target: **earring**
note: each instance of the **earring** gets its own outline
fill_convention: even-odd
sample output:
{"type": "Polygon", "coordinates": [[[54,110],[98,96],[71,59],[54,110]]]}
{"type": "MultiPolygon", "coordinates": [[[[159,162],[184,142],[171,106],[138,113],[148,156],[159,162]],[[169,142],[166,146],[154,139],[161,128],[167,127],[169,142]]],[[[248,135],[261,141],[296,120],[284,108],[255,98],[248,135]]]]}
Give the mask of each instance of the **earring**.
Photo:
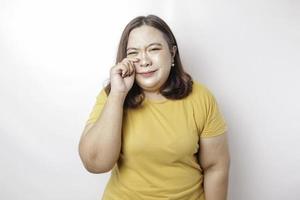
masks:
{"type": "Polygon", "coordinates": [[[172,63],[171,67],[174,67],[175,65],[176,64],[172,63]]]}

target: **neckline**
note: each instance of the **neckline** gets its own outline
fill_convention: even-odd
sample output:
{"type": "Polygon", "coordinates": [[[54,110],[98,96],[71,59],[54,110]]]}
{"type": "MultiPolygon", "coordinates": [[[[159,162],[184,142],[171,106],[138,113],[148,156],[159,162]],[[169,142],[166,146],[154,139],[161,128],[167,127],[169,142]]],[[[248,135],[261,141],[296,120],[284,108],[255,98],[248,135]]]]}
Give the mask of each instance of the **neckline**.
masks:
{"type": "Polygon", "coordinates": [[[157,100],[145,98],[144,101],[150,103],[159,104],[164,103],[169,101],[169,99],[165,98],[167,99],[157,100]]]}

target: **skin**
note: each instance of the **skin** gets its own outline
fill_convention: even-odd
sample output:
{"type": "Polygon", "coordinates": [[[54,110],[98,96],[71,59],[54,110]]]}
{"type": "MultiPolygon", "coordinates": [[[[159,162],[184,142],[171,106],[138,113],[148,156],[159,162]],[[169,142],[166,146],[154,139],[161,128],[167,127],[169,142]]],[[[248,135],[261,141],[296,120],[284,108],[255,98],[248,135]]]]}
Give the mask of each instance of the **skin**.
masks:
{"type": "Polygon", "coordinates": [[[204,184],[203,182],[205,196],[206,200],[227,200],[228,181],[229,177],[230,159],[229,149],[228,145],[227,136],[227,132],[218,136],[211,137],[207,138],[200,138],[199,161],[201,168],[202,166],[204,177],[204,184]]]}
{"type": "MultiPolygon", "coordinates": [[[[140,62],[135,62],[134,66],[136,73],[136,82],[144,91],[146,98],[159,99],[165,98],[159,94],[159,88],[168,78],[171,68],[171,63],[172,63],[176,52],[176,48],[173,48],[170,52],[167,43],[164,39],[162,33],[158,30],[152,27],[146,25],[132,30],[129,36],[129,39],[127,47],[127,58],[138,58],[140,62]],[[149,78],[145,78],[139,74],[139,72],[157,70],[158,70],[155,75],[149,78]],[[149,45],[153,43],[158,43],[162,45],[149,45]]],[[[204,188],[206,200],[227,200],[227,194],[230,158],[227,139],[227,133],[218,136],[207,138],[200,138],[199,162],[204,171],[204,188]]]]}
{"type": "Polygon", "coordinates": [[[167,43],[163,36],[163,33],[157,29],[146,25],[142,26],[134,29],[130,32],[127,47],[127,58],[138,58],[139,62],[134,63],[135,72],[136,72],[135,80],[138,85],[143,89],[146,98],[151,99],[166,99],[159,92],[159,88],[163,85],[168,78],[171,69],[171,65],[174,60],[175,55],[176,51],[176,47],[175,45],[171,51],[170,50],[167,43]],[[150,77],[144,77],[140,74],[143,72],[152,71],[155,70],[157,71],[150,77]]]}
{"type": "MultiPolygon", "coordinates": [[[[165,99],[159,92],[159,88],[168,78],[176,51],[175,45],[170,52],[168,45],[160,31],[150,26],[145,25],[138,28],[133,29],[129,35],[127,57],[119,63],[111,68],[110,76],[112,85],[111,92],[103,109],[103,111],[99,118],[95,123],[86,125],[81,138],[79,146],[80,155],[86,169],[92,173],[104,173],[110,171],[118,159],[121,146],[121,135],[123,104],[124,100],[134,81],[142,88],[147,99],[165,99]],[[157,70],[153,76],[145,78],[139,73],[153,70],[157,70]],[[149,45],[153,43],[158,43],[161,45],[149,45]]],[[[198,160],[203,170],[204,178],[204,183],[203,183],[206,200],[227,200],[227,193],[230,158],[227,139],[227,133],[218,136],[206,138],[201,138],[198,160]]]]}
{"type": "MultiPolygon", "coordinates": [[[[132,30],[129,36],[129,39],[127,47],[127,58],[137,58],[141,61],[134,64],[136,72],[136,82],[144,91],[146,98],[159,99],[165,98],[159,94],[159,88],[168,78],[173,60],[177,49],[173,47],[172,51],[169,51],[168,45],[160,31],[152,27],[146,25],[132,30]],[[155,75],[149,78],[145,78],[139,74],[139,72],[157,70],[158,70],[155,75]],[[162,45],[149,45],[153,43],[158,43],[162,45]]],[[[227,134],[226,133],[219,136],[208,138],[200,138],[199,162],[204,171],[204,188],[206,200],[226,200],[227,198],[228,179],[229,171],[229,161],[230,159],[227,138],[227,134]]]]}

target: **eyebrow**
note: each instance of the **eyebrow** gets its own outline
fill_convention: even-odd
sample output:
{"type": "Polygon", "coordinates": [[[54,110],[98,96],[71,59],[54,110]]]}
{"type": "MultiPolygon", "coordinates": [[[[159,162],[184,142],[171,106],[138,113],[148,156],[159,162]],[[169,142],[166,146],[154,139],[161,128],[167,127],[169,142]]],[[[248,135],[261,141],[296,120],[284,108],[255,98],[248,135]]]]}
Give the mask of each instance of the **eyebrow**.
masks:
{"type": "MultiPolygon", "coordinates": [[[[155,45],[163,46],[162,45],[161,43],[152,43],[148,45],[147,48],[150,46],[155,45]]],[[[126,49],[128,50],[127,51],[131,49],[136,50],[138,49],[136,48],[130,47],[126,49]]]]}

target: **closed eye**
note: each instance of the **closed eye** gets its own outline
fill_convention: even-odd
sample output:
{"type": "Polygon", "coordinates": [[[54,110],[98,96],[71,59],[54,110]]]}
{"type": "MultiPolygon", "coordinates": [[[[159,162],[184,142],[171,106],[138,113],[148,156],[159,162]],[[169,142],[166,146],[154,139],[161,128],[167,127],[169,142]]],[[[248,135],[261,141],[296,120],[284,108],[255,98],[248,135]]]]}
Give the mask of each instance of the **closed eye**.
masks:
{"type": "MultiPolygon", "coordinates": [[[[149,51],[156,51],[161,49],[159,48],[154,48],[149,51]]],[[[137,52],[136,52],[131,52],[126,55],[137,54],[137,52]]]]}
{"type": "Polygon", "coordinates": [[[136,54],[136,52],[131,52],[126,55],[135,54],[136,54]]]}

